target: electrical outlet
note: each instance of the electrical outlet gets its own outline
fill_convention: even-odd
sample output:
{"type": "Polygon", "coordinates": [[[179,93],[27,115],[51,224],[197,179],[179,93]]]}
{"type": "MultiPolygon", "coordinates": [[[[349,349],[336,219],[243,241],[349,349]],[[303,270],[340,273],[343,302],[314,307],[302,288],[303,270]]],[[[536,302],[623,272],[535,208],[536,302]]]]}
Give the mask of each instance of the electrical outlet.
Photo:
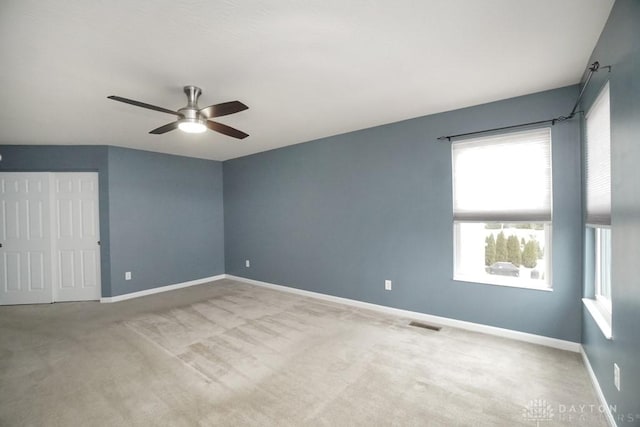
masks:
{"type": "Polygon", "coordinates": [[[619,366],[615,363],[614,364],[614,384],[617,390],[620,391],[621,388],[620,383],[620,370],[619,366]]]}
{"type": "Polygon", "coordinates": [[[125,272],[125,280],[131,280],[131,272],[125,272]]]}
{"type": "Polygon", "coordinates": [[[250,266],[250,260],[246,259],[248,260],[245,260],[245,267],[249,268],[250,266]]]}
{"type": "Polygon", "coordinates": [[[392,281],[390,280],[385,280],[385,290],[392,290],[392,281]]]}

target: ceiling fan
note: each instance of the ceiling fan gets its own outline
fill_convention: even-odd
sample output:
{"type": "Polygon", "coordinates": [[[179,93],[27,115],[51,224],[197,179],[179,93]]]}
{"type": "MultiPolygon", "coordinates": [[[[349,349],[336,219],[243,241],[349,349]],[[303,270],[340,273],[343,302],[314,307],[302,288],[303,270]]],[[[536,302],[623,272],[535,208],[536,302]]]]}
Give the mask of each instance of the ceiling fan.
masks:
{"type": "Polygon", "coordinates": [[[188,133],[202,133],[208,128],[212,130],[234,138],[243,139],[250,135],[226,125],[212,121],[209,119],[236,113],[248,109],[248,106],[238,101],[232,101],[213,105],[200,109],[198,106],[198,98],[202,94],[202,90],[195,86],[185,86],[184,91],[188,100],[187,106],[175,111],[145,103],[113,95],[108,97],[109,99],[177,116],[178,120],[149,131],[150,134],[163,134],[177,128],[188,133]]]}

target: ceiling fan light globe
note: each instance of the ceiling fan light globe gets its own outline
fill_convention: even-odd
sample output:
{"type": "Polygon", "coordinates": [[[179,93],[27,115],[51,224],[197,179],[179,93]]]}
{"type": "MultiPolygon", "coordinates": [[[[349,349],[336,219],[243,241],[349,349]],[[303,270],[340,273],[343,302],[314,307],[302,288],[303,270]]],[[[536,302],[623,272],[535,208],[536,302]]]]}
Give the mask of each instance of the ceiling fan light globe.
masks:
{"type": "Polygon", "coordinates": [[[206,131],[207,127],[203,123],[198,121],[193,121],[185,120],[178,123],[178,128],[182,131],[186,133],[202,133],[206,131]]]}

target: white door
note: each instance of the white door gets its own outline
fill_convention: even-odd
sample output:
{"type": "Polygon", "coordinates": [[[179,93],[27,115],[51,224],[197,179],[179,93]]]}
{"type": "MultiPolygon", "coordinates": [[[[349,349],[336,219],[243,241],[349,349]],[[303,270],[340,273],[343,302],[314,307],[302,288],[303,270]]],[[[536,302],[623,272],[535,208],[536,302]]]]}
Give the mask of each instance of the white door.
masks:
{"type": "Polygon", "coordinates": [[[10,173],[2,172],[0,176],[0,253],[0,304],[52,303],[51,264],[50,202],[49,173],[10,173]]]}
{"type": "Polygon", "coordinates": [[[54,273],[53,284],[53,293],[54,301],[74,301],[99,300],[101,296],[100,273],[98,182],[98,174],[93,172],[75,173],[53,173],[53,245],[54,249],[53,260],[54,273]]]}

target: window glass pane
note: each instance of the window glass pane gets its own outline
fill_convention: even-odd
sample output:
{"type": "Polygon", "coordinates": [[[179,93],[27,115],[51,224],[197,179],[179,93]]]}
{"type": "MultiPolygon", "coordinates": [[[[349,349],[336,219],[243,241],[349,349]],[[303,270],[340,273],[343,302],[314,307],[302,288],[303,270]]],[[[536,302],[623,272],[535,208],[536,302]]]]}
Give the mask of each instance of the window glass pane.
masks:
{"type": "Polygon", "coordinates": [[[550,254],[550,225],[543,223],[484,223],[456,222],[455,227],[455,279],[503,285],[542,288],[551,286],[549,266],[550,254]]]}
{"type": "Polygon", "coordinates": [[[595,293],[597,298],[603,299],[610,304],[611,296],[611,233],[610,229],[602,228],[596,228],[596,259],[595,265],[596,269],[595,280],[595,293]]]}

